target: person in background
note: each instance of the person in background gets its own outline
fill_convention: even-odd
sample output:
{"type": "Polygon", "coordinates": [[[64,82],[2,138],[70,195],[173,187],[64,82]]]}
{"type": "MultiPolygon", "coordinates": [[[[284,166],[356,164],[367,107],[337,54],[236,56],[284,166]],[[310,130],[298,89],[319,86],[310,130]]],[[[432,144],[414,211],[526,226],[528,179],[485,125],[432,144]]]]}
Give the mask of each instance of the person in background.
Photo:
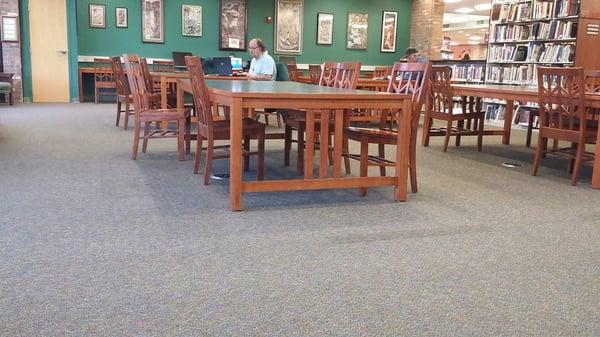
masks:
{"type": "Polygon", "coordinates": [[[410,47],[406,49],[403,59],[405,59],[410,63],[427,63],[428,59],[424,56],[420,55],[417,49],[415,48],[410,47]]]}
{"type": "Polygon", "coordinates": [[[250,67],[247,73],[241,73],[249,78],[247,79],[256,80],[274,81],[276,77],[276,66],[273,58],[269,55],[263,42],[260,38],[253,38],[248,45],[249,46],[248,50],[253,57],[250,64],[250,67]]]}

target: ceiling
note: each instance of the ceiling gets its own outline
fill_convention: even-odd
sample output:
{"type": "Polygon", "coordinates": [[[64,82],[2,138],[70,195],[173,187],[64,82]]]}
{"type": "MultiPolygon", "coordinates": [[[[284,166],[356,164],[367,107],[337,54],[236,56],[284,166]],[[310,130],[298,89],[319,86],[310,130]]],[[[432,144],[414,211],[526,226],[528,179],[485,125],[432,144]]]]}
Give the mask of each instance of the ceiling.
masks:
{"type": "Polygon", "coordinates": [[[488,32],[490,10],[476,10],[473,6],[480,4],[490,4],[492,0],[460,0],[456,3],[445,3],[444,13],[444,36],[451,36],[453,44],[469,44],[484,43],[485,39],[484,34],[488,32]],[[461,8],[471,8],[475,10],[468,14],[462,14],[455,11],[461,8]]]}

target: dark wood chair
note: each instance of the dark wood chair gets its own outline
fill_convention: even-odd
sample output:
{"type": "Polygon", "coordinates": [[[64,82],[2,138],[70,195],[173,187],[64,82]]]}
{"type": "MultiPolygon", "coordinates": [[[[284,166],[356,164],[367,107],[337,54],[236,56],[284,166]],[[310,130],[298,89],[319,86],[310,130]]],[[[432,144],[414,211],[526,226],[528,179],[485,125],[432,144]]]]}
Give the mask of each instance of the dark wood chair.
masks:
{"type": "Polygon", "coordinates": [[[320,64],[316,65],[312,64],[309,65],[309,70],[310,82],[313,84],[319,84],[320,79],[321,75],[321,69],[322,65],[320,64]]]}
{"type": "Polygon", "coordinates": [[[374,69],[374,70],[371,77],[374,78],[384,78],[390,75],[390,73],[392,69],[392,67],[386,66],[376,66],[374,69]]]}
{"type": "Polygon", "coordinates": [[[116,84],[113,75],[111,67],[111,58],[93,58],[94,66],[94,74],[95,96],[95,103],[99,103],[101,95],[116,96],[117,95],[116,90],[116,84]]]}
{"type": "Polygon", "coordinates": [[[299,76],[298,69],[296,64],[286,64],[289,77],[289,81],[298,82],[299,76]]]}
{"type": "MultiPolygon", "coordinates": [[[[226,150],[221,154],[217,154],[215,150],[223,149],[227,150],[230,145],[217,146],[213,145],[215,140],[230,140],[230,120],[213,120],[213,105],[205,82],[203,70],[199,56],[186,56],[185,61],[189,73],[193,94],[194,104],[197,114],[197,142],[193,172],[198,175],[200,162],[203,140],[207,141],[207,151],[205,168],[204,173],[204,184],[208,185],[213,159],[229,158],[229,154],[226,150]]],[[[254,154],[258,154],[258,165],[257,180],[263,180],[264,176],[265,125],[251,118],[244,118],[242,131],[244,140],[244,166],[245,170],[249,170],[249,155],[254,154]],[[258,139],[258,152],[250,152],[250,139],[258,139]]]]}
{"type": "Polygon", "coordinates": [[[460,136],[477,136],[477,150],[481,152],[482,146],[485,113],[481,108],[481,102],[479,98],[473,110],[462,110],[458,112],[454,110],[453,91],[451,85],[452,69],[448,66],[433,66],[430,78],[430,87],[424,119],[423,136],[423,146],[429,146],[429,140],[431,136],[445,136],[443,150],[445,153],[448,147],[450,136],[456,136],[456,146],[460,146],[460,136]],[[445,127],[433,127],[433,118],[447,122],[445,127]],[[476,123],[477,129],[473,130],[468,127],[464,127],[464,122],[470,120],[476,123]],[[457,125],[453,126],[454,121],[457,121],[457,125]]]}
{"type": "Polygon", "coordinates": [[[190,117],[189,110],[181,109],[161,109],[155,108],[156,94],[150,91],[148,85],[148,80],[143,69],[143,63],[137,55],[131,55],[125,54],[123,57],[130,90],[133,99],[135,115],[133,146],[132,150],[131,159],[136,161],[139,144],[139,140],[143,139],[142,153],[146,152],[148,140],[159,138],[177,138],[177,147],[179,160],[185,160],[184,137],[190,134],[190,117]],[[168,129],[168,121],[177,121],[177,129],[168,129]],[[153,131],[150,127],[153,122],[158,123],[153,131]],[[143,135],[140,129],[143,122],[144,126],[143,135]],[[162,128],[158,125],[165,125],[162,128]]]}
{"type": "MultiPolygon", "coordinates": [[[[303,174],[304,170],[304,139],[306,128],[306,111],[301,110],[289,109],[286,114],[284,142],[284,165],[289,167],[289,162],[292,142],[297,142],[297,170],[298,174],[303,174]],[[292,139],[292,131],[296,129],[298,137],[296,141],[292,139]]],[[[361,62],[325,62],[322,66],[321,76],[318,84],[322,86],[344,88],[355,89],[361,65],[361,62]]],[[[315,119],[315,131],[320,131],[320,114],[315,119]]],[[[349,161],[345,157],[346,172],[350,174],[350,168],[349,161]]],[[[331,119],[330,129],[333,133],[333,121],[331,119]]],[[[319,141],[316,142],[317,148],[319,148],[319,141]]]]}
{"type": "Polygon", "coordinates": [[[124,113],[124,129],[127,130],[128,126],[129,116],[136,116],[133,107],[133,99],[130,92],[126,74],[119,56],[111,57],[112,70],[114,79],[116,84],[117,96],[116,128],[118,127],[120,121],[121,113],[124,113]]]}
{"type": "MultiPolygon", "coordinates": [[[[411,182],[411,188],[413,193],[417,192],[416,146],[419,121],[424,99],[427,93],[429,83],[428,78],[432,66],[428,63],[406,63],[396,62],[393,66],[387,91],[402,94],[411,94],[412,100],[409,152],[409,167],[411,182]]],[[[386,176],[386,166],[395,166],[395,162],[385,158],[385,145],[397,145],[397,129],[393,128],[394,123],[389,122],[395,120],[396,112],[392,111],[380,115],[379,127],[375,129],[349,126],[344,130],[344,140],[349,139],[360,142],[360,155],[346,153],[346,156],[360,161],[360,176],[366,178],[369,166],[379,166],[381,176],[386,176]],[[378,155],[368,155],[369,144],[378,144],[378,155]]],[[[367,188],[360,188],[360,194],[364,196],[367,192],[367,188]]]]}
{"type": "Polygon", "coordinates": [[[585,103],[585,97],[586,85],[583,68],[578,67],[573,68],[538,67],[538,85],[540,120],[540,126],[535,157],[532,169],[532,175],[536,176],[543,154],[551,154],[565,157],[570,159],[571,184],[576,186],[582,162],[594,160],[594,154],[585,151],[585,144],[595,142],[597,131],[597,122],[593,125],[588,124],[588,114],[585,103]],[[570,146],[561,148],[559,146],[548,148],[548,139],[570,142],[570,146]]]}
{"type": "MultiPolygon", "coordinates": [[[[584,78],[586,89],[585,88],[586,93],[600,94],[600,70],[584,70],[584,78]]],[[[596,124],[600,118],[600,108],[588,108],[588,124],[591,119],[596,124]]]]}

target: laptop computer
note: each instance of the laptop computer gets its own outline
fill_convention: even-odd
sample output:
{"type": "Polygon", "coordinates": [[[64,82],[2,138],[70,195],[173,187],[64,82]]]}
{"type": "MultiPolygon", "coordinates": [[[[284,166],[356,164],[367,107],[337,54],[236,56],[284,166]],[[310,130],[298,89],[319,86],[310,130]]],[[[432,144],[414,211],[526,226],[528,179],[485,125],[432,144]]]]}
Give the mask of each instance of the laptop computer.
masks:
{"type": "Polygon", "coordinates": [[[204,72],[208,75],[232,76],[232,63],[230,57],[216,57],[209,59],[205,60],[204,68],[204,72]]]}
{"type": "Polygon", "coordinates": [[[172,54],[173,61],[174,63],[174,67],[179,70],[185,70],[186,68],[185,60],[185,56],[190,56],[193,54],[190,52],[179,52],[173,51],[172,54]]]}
{"type": "Polygon", "coordinates": [[[234,71],[242,71],[243,69],[243,61],[241,57],[231,57],[231,63],[233,72],[234,71]]]}

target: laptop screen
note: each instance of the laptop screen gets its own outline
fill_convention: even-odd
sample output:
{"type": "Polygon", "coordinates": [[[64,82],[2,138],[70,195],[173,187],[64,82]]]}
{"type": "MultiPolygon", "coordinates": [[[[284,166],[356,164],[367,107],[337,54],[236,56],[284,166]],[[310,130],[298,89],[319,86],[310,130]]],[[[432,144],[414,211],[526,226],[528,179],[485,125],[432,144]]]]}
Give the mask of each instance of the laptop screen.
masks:
{"type": "Polygon", "coordinates": [[[179,52],[173,51],[172,54],[174,65],[176,67],[184,67],[186,66],[185,61],[185,56],[190,56],[193,54],[190,52],[179,52]]]}
{"type": "Polygon", "coordinates": [[[243,68],[242,63],[243,65],[243,61],[242,58],[232,57],[231,56],[231,60],[232,70],[241,71],[243,68]]]}
{"type": "Polygon", "coordinates": [[[206,74],[214,74],[222,76],[232,76],[232,65],[230,57],[214,57],[214,58],[206,60],[205,71],[206,74]]]}

